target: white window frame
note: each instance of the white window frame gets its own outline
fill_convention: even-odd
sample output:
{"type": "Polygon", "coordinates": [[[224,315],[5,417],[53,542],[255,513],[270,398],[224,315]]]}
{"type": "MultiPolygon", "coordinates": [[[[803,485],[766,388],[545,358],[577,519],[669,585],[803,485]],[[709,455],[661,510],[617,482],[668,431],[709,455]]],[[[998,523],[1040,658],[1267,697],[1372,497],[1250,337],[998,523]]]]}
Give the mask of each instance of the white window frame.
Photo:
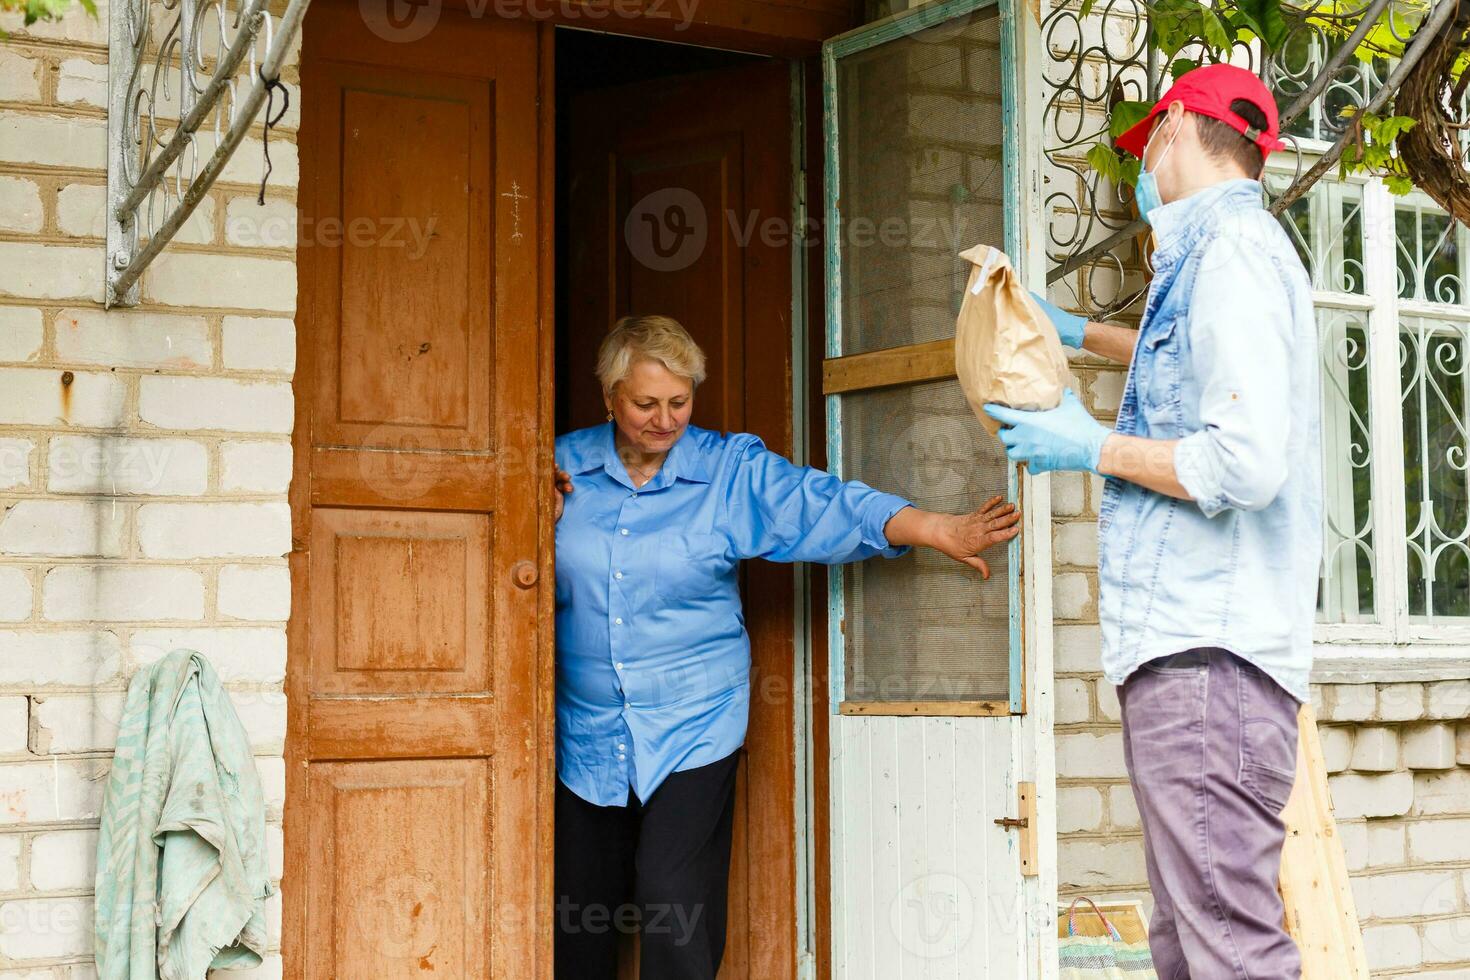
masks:
{"type": "MultiPolygon", "coordinates": [[[[1396,207],[1406,201],[1432,205],[1418,190],[1405,197],[1393,196],[1379,178],[1351,177],[1341,182],[1334,174],[1320,183],[1333,207],[1337,204],[1330,187],[1352,185],[1361,195],[1360,222],[1363,234],[1363,290],[1362,294],[1313,289],[1314,308],[1351,310],[1366,315],[1368,339],[1369,433],[1375,622],[1317,622],[1314,631],[1314,682],[1355,682],[1470,678],[1470,616],[1458,622],[1428,622],[1409,613],[1408,546],[1405,529],[1407,505],[1403,466],[1404,448],[1399,353],[1400,316],[1419,316],[1455,322],[1470,336],[1470,306],[1400,299],[1398,295],[1396,207]]],[[[1470,236],[1460,227],[1462,288],[1470,287],[1464,273],[1470,236]]],[[[1296,169],[1284,161],[1267,172],[1289,179],[1296,169]]],[[[1332,421],[1323,407],[1324,444],[1331,438],[1332,421]]],[[[1303,152],[1319,147],[1304,139],[1303,152]]],[[[1328,486],[1335,475],[1329,471],[1324,474],[1328,486]]]]}

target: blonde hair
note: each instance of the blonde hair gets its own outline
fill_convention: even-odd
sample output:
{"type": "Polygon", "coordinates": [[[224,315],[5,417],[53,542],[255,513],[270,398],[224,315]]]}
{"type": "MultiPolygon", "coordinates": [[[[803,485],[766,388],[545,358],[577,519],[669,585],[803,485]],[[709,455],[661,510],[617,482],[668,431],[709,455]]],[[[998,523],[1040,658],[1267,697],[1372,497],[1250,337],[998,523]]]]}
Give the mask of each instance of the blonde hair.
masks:
{"type": "Polygon", "coordinates": [[[627,316],[620,318],[600,345],[595,372],[605,393],[609,393],[630,374],[633,364],[642,359],[655,361],[674,374],[688,379],[695,388],[706,379],[706,359],[703,351],[683,327],[671,317],[659,315],[627,316]]]}

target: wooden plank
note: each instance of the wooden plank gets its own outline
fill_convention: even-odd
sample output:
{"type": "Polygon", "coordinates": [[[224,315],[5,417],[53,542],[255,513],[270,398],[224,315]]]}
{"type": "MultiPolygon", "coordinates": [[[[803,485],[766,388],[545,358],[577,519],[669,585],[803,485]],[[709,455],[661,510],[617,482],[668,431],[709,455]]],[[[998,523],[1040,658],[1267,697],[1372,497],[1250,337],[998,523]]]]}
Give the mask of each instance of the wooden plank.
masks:
{"type": "Polygon", "coordinates": [[[1369,973],[1342,845],[1336,829],[1326,771],[1314,710],[1309,702],[1300,709],[1297,780],[1282,816],[1286,826],[1280,881],[1287,928],[1302,952],[1302,980],[1368,980],[1369,973]]]}
{"type": "Polygon", "coordinates": [[[954,357],[954,342],[953,338],[944,340],[827,359],[823,364],[823,393],[829,395],[927,381],[948,379],[956,376],[954,357]]]}
{"type": "Polygon", "coordinates": [[[1005,716],[1012,714],[1010,704],[1006,701],[895,701],[889,702],[843,701],[839,709],[842,715],[885,716],[945,716],[974,717],[1005,716]]]}

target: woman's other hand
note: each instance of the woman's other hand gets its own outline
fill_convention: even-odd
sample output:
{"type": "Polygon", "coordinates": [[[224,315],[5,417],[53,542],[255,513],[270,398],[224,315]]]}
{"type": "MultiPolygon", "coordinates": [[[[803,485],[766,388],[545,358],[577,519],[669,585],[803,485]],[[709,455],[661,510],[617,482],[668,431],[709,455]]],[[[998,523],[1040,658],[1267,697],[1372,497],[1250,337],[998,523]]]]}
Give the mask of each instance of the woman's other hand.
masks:
{"type": "Polygon", "coordinates": [[[952,558],[979,570],[984,578],[990,578],[989,565],[977,555],[991,546],[1009,541],[1019,533],[1020,510],[997,494],[971,513],[963,515],[942,515],[944,519],[937,524],[933,547],[952,558]]]}
{"type": "Polygon", "coordinates": [[[570,474],[558,467],[554,472],[554,487],[556,494],[555,518],[559,521],[564,509],[564,496],[574,491],[570,474]]]}

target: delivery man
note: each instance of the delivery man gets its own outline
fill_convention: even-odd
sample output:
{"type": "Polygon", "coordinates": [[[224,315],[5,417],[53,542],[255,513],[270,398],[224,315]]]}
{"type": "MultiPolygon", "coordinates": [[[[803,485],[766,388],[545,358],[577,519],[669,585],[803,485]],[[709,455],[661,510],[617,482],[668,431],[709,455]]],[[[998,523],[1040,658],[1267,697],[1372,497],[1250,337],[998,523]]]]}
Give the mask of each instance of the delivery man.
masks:
{"type": "Polygon", "coordinates": [[[1211,65],[1185,73],[1118,145],[1143,159],[1136,200],[1155,237],[1154,275],[1138,332],[1047,309],[1064,342],[1130,364],[1115,430],[1097,424],[1070,390],[1056,409],[1031,412],[988,406],[1011,458],[1037,471],[1087,470],[1107,477],[1100,512],[1099,606],[1103,672],[1120,690],[1126,763],[1141,815],[1149,879],[1155,903],[1149,940],[1160,980],[1299,977],[1300,954],[1285,930],[1277,886],[1284,831],[1280,816],[1295,779],[1298,704],[1308,698],[1322,520],[1318,353],[1309,280],[1285,233],[1263,207],[1260,178],[1266,154],[1281,147],[1275,102],[1256,76],[1235,66],[1211,65]]]}

